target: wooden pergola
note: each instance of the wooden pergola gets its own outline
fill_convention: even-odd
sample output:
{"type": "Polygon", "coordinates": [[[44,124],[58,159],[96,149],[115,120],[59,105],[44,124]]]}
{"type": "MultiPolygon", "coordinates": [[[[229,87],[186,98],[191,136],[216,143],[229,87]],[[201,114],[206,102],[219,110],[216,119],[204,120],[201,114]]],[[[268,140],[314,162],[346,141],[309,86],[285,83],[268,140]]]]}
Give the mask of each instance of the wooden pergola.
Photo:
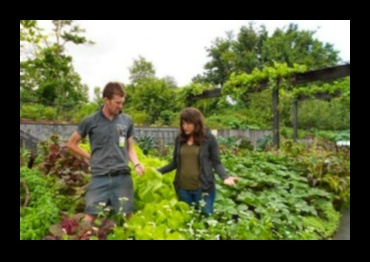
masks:
{"type": "MultiPolygon", "coordinates": [[[[309,71],[304,73],[298,73],[293,75],[291,79],[291,85],[293,86],[300,85],[316,81],[328,81],[343,77],[350,76],[350,63],[342,65],[339,65],[322,69],[309,71]]],[[[279,148],[280,141],[279,118],[279,112],[278,108],[279,102],[279,89],[280,81],[278,81],[278,87],[272,91],[272,98],[273,122],[273,142],[276,147],[279,148]]],[[[221,95],[221,88],[215,88],[217,89],[208,90],[199,95],[191,95],[187,97],[187,105],[190,106],[194,102],[201,99],[207,98],[220,97],[221,95]]],[[[294,139],[297,140],[298,118],[298,101],[304,100],[308,98],[307,96],[301,95],[294,101],[293,106],[293,117],[294,139]]],[[[317,99],[322,99],[326,100],[330,99],[334,97],[340,96],[340,91],[333,94],[330,94],[322,92],[319,92],[313,95],[317,99]]],[[[262,81],[257,87],[253,89],[253,92],[259,92],[263,90],[268,88],[267,81],[262,81]]]]}

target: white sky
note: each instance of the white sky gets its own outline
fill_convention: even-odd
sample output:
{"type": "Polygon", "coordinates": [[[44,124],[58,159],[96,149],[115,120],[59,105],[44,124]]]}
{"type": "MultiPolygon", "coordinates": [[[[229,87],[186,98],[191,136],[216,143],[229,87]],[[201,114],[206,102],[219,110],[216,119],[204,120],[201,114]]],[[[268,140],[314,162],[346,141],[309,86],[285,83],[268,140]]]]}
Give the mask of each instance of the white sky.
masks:
{"type": "MultiPolygon", "coordinates": [[[[133,61],[141,56],[154,65],[157,77],[172,76],[180,87],[189,84],[194,76],[204,73],[203,67],[209,60],[205,48],[210,46],[217,37],[226,37],[225,32],[232,30],[236,36],[241,26],[247,25],[252,20],[192,20],[188,21],[179,20],[79,20],[75,23],[86,30],[85,36],[96,43],[92,46],[80,45],[66,45],[67,52],[73,57],[75,70],[80,74],[83,83],[88,85],[90,89],[90,98],[93,98],[93,89],[97,86],[103,88],[108,81],[118,81],[129,84],[129,67],[133,66],[133,61]]],[[[290,23],[297,23],[300,30],[317,30],[315,37],[325,43],[333,44],[335,49],[339,51],[339,57],[346,62],[350,61],[350,20],[254,20],[257,26],[264,24],[271,35],[276,28],[282,28],[290,23]]],[[[39,26],[48,30],[52,27],[51,20],[43,21],[39,20],[39,26]]]]}

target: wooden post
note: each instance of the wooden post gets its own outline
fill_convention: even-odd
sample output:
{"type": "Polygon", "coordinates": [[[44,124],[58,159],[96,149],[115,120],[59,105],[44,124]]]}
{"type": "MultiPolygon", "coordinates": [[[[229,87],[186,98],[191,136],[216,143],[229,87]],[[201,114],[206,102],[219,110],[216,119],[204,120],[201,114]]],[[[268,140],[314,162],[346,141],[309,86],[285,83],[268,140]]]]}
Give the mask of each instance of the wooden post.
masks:
{"type": "Polygon", "coordinates": [[[277,85],[277,87],[273,89],[272,96],[272,103],[273,109],[272,107],[273,115],[273,143],[274,145],[278,150],[279,146],[279,122],[279,107],[278,109],[279,103],[279,90],[280,80],[278,80],[277,85]]]}
{"type": "Polygon", "coordinates": [[[294,141],[297,142],[298,136],[298,101],[296,98],[293,103],[293,126],[294,130],[293,137],[294,141]]]}

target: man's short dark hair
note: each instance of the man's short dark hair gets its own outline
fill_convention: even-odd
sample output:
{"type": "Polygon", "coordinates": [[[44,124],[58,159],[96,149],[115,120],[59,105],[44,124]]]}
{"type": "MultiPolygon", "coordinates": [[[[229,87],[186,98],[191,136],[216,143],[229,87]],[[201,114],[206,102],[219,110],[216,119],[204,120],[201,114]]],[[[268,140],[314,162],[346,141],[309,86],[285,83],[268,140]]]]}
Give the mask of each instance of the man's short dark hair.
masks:
{"type": "Polygon", "coordinates": [[[118,95],[122,97],[124,97],[126,96],[126,92],[125,92],[123,84],[122,84],[118,82],[110,82],[104,87],[103,94],[103,98],[105,98],[112,99],[114,95],[118,95]]]}

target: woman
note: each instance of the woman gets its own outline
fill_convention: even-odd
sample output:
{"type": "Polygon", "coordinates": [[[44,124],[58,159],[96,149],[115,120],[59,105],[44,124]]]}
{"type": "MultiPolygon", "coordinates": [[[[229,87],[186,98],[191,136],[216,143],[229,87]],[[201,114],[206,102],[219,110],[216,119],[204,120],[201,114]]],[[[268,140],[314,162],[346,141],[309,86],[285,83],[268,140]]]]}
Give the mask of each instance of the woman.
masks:
{"type": "Polygon", "coordinates": [[[219,158],[218,145],[215,137],[209,130],[205,128],[204,118],[201,112],[195,108],[186,108],[181,112],[180,119],[180,133],[175,140],[175,147],[172,161],[167,165],[157,170],[163,174],[176,169],[176,174],[174,182],[176,192],[180,201],[184,201],[190,205],[194,204],[198,209],[200,200],[205,200],[205,205],[201,211],[205,214],[209,214],[213,213],[213,207],[216,194],[215,189],[215,179],[213,169],[218,173],[226,185],[235,185],[235,181],[239,178],[228,176],[219,158]]]}

